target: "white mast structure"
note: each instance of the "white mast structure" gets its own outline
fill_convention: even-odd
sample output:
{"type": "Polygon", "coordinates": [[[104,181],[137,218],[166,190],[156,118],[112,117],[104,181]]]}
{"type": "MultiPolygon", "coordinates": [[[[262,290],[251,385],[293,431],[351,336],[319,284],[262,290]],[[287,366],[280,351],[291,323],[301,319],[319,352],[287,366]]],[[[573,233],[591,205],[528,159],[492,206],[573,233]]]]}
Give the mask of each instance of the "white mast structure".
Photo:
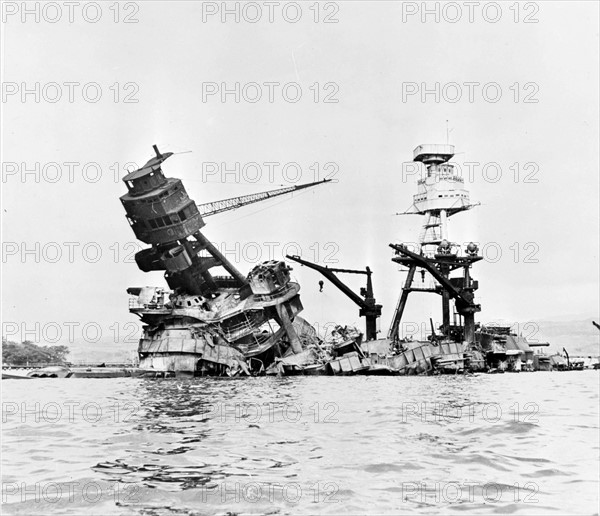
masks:
{"type": "Polygon", "coordinates": [[[455,172],[454,165],[448,162],[455,154],[453,145],[445,144],[423,144],[415,148],[413,161],[422,163],[426,168],[426,175],[417,181],[417,193],[413,197],[413,204],[404,214],[418,214],[423,216],[423,225],[419,238],[417,251],[427,256],[433,256],[437,251],[439,246],[448,251],[453,244],[448,240],[448,217],[469,209],[477,205],[470,203],[469,191],[464,187],[464,179],[455,172]]]}

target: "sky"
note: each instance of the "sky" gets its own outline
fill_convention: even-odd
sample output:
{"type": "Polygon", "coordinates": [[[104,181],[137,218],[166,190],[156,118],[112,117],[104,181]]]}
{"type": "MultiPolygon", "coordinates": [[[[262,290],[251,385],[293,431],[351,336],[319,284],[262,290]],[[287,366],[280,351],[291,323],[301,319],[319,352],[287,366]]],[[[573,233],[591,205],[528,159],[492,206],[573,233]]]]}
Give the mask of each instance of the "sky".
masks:
{"type": "MultiPolygon", "coordinates": [[[[419,217],[395,215],[411,206],[418,176],[411,167],[412,151],[419,143],[452,143],[476,208],[450,218],[449,237],[457,243],[478,242],[486,256],[471,273],[479,282],[480,321],[534,321],[541,318],[599,316],[598,9],[597,2],[483,2],[469,11],[469,2],[277,2],[169,2],[154,1],[68,5],[29,2],[30,14],[24,13],[20,1],[2,4],[2,306],[3,334],[13,340],[38,340],[45,343],[85,341],[134,348],[140,333],[137,318],[128,312],[127,286],[166,285],[161,273],[139,272],[132,256],[140,247],[126,221],[119,197],[127,190],[120,179],[132,163],[142,164],[153,156],[152,145],[176,153],[162,167],[168,177],[181,177],[191,198],[200,203],[313,181],[332,173],[335,182],[209,218],[203,231],[245,275],[257,262],[281,258],[284,252],[334,267],[373,270],[375,297],[384,306],[380,334],[385,336],[405,275],[393,261],[389,243],[416,242],[422,221],[419,217]]],[[[331,322],[363,326],[356,306],[328,283],[320,294],[316,272],[292,263],[294,277],[302,286],[303,317],[321,329],[331,322]]],[[[439,296],[412,295],[404,319],[417,325],[441,318],[439,296]]],[[[355,291],[364,285],[364,276],[342,276],[355,291]]]]}

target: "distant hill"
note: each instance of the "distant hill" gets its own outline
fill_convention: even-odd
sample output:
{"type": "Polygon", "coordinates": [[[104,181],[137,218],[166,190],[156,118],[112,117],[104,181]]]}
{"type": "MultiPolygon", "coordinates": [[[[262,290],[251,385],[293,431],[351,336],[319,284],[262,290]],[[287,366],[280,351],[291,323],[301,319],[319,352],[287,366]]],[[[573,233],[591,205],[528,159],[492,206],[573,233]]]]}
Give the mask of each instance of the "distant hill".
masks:
{"type": "Polygon", "coordinates": [[[22,366],[32,364],[42,364],[63,363],[67,361],[67,356],[69,353],[69,348],[65,346],[39,346],[30,341],[25,341],[20,343],[9,341],[3,338],[2,343],[2,360],[3,364],[18,365],[22,366]]]}
{"type": "Polygon", "coordinates": [[[127,363],[131,362],[133,357],[137,354],[137,344],[115,344],[113,341],[102,345],[100,343],[96,344],[76,342],[70,345],[70,350],[69,361],[72,363],[100,363],[104,362],[111,363],[127,363]]]}
{"type": "MultiPolygon", "coordinates": [[[[600,356],[600,332],[592,323],[593,319],[599,322],[600,317],[589,317],[589,318],[573,320],[562,320],[559,318],[553,318],[550,320],[544,320],[534,321],[540,329],[531,338],[543,342],[549,342],[551,351],[562,351],[563,346],[571,355],[596,356],[600,356]]],[[[525,323],[521,323],[519,327],[524,327],[525,323]]],[[[523,333],[526,337],[528,332],[524,331],[523,333]]]]}

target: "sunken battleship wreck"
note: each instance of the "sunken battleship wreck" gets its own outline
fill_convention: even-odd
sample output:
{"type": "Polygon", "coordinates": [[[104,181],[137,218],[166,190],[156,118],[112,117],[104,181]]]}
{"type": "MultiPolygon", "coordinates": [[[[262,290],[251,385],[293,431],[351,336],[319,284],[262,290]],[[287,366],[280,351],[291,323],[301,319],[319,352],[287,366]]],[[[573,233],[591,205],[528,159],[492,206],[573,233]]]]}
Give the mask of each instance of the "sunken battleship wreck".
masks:
{"type": "Polygon", "coordinates": [[[292,255],[285,258],[319,272],[357,305],[365,322],[365,331],[338,325],[324,341],[299,314],[303,309],[299,293],[301,287],[290,279],[291,267],[281,259],[258,264],[245,276],[201,233],[206,217],[245,205],[321,184],[327,180],[198,205],[188,195],[180,179],[165,177],[161,166],[173,153],[162,153],[154,146],[156,155],[141,168],[127,174],[123,179],[129,191],[120,198],[132,229],[139,240],[151,246],[137,253],[134,260],[142,271],[164,271],[167,287],[131,287],[129,311],[141,319],[144,330],[138,346],[139,370],[154,373],[201,376],[276,375],[390,375],[460,373],[467,371],[488,371],[507,359],[507,329],[479,327],[474,316],[482,309],[473,296],[479,286],[469,270],[481,259],[477,244],[471,242],[463,249],[449,239],[447,225],[450,217],[474,207],[461,177],[450,162],[455,153],[452,145],[427,144],[416,147],[413,158],[426,172],[418,182],[412,205],[404,214],[420,215],[424,221],[417,245],[389,244],[395,253],[391,260],[403,266],[406,276],[386,339],[377,337],[377,320],[382,314],[382,305],[376,303],[369,266],[364,270],[327,268],[292,255]],[[409,293],[426,292],[441,296],[442,323],[436,331],[431,320],[431,333],[424,342],[401,337],[401,323],[409,293]],[[364,274],[368,279],[358,295],[338,277],[339,273],[364,274]],[[224,275],[213,274],[215,267],[224,270],[224,275]]]}

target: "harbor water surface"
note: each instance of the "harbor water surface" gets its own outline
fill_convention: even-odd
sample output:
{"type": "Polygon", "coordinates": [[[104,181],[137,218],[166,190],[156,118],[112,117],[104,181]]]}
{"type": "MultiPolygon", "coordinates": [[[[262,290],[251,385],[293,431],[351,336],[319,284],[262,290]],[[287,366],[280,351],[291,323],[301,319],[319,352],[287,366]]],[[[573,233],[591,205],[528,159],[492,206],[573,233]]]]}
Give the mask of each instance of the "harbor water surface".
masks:
{"type": "Polygon", "coordinates": [[[422,377],[306,377],[222,379],[48,379],[3,381],[2,481],[4,512],[14,514],[87,514],[162,515],[227,514],[483,514],[598,514],[599,404],[599,371],[489,375],[422,377]]]}

